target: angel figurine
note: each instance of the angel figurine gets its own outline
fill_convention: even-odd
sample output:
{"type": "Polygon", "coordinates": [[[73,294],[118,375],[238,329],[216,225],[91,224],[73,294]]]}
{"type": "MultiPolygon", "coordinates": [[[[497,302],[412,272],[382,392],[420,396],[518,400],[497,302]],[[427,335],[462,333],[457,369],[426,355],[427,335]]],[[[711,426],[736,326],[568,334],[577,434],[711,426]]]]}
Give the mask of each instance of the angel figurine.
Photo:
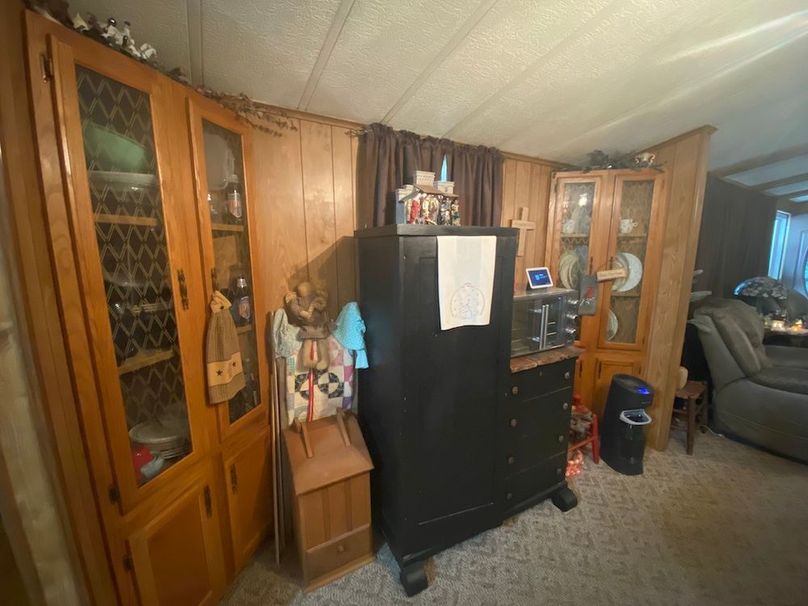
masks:
{"type": "Polygon", "coordinates": [[[301,328],[297,338],[302,342],[298,357],[298,362],[301,368],[324,370],[329,367],[329,359],[327,341],[328,334],[327,293],[325,289],[317,289],[311,282],[305,281],[300,283],[293,292],[288,292],[284,299],[290,323],[301,328]]]}

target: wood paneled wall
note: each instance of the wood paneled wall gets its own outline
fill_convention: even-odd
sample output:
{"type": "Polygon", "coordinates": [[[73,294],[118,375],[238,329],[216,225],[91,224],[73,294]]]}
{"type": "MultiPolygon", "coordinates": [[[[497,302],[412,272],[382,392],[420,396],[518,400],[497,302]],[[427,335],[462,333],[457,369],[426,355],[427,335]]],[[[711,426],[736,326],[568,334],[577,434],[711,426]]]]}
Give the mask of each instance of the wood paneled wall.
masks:
{"type": "Polygon", "coordinates": [[[343,304],[356,298],[356,281],[353,234],[355,221],[357,138],[351,132],[360,125],[313,116],[294,116],[295,130],[282,130],[280,136],[255,131],[253,143],[255,198],[255,219],[261,236],[257,244],[261,260],[262,275],[255,277],[256,282],[263,285],[267,312],[282,306],[284,294],[306,278],[324,285],[329,291],[330,312],[333,318],[343,304]]]}
{"type": "Polygon", "coordinates": [[[526,232],[525,255],[516,259],[515,273],[516,289],[523,287],[526,281],[524,271],[526,267],[540,266],[544,264],[547,233],[547,223],[550,195],[551,173],[562,166],[545,160],[506,155],[503,166],[503,182],[501,226],[507,227],[511,226],[511,220],[518,217],[520,208],[528,208],[528,220],[535,222],[535,230],[526,232]]]}
{"type": "Polygon", "coordinates": [[[655,298],[645,371],[645,376],[655,390],[655,401],[649,413],[654,420],[648,431],[649,445],[661,450],[667,446],[674,395],[681,356],[701,219],[711,136],[715,129],[708,126],[690,132],[652,148],[658,162],[664,164],[667,177],[667,211],[659,285],[655,298]]]}

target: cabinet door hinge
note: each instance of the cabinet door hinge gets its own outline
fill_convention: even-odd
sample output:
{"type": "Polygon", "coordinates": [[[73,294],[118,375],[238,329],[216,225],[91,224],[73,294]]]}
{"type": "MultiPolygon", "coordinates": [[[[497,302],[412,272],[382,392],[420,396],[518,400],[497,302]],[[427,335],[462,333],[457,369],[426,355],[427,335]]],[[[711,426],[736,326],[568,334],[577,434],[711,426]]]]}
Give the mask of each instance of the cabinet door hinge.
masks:
{"type": "Polygon", "coordinates": [[[120,492],[117,484],[110,484],[108,491],[108,496],[111,503],[116,504],[120,502],[120,492]]]}
{"type": "Polygon", "coordinates": [[[123,556],[123,565],[124,569],[128,571],[132,571],[133,569],[133,562],[131,557],[128,553],[123,556]]]}
{"type": "Polygon", "coordinates": [[[209,519],[212,517],[212,501],[211,492],[209,486],[205,486],[203,492],[204,504],[206,513],[209,519]]]}
{"type": "Polygon", "coordinates": [[[40,56],[40,63],[42,79],[44,81],[51,81],[54,76],[54,71],[53,60],[51,56],[42,53],[40,56]]]}

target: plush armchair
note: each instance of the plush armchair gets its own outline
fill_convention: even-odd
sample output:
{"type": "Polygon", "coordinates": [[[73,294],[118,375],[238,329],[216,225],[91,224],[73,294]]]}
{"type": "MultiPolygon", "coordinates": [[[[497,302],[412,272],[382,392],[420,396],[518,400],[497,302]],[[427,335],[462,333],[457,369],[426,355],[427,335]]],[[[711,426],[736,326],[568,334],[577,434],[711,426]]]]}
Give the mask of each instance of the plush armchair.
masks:
{"type": "Polygon", "coordinates": [[[696,309],[691,323],[699,329],[699,335],[710,370],[713,386],[714,419],[718,430],[772,451],[808,462],[808,348],[763,346],[764,327],[754,308],[738,300],[711,300],[696,309]]]}

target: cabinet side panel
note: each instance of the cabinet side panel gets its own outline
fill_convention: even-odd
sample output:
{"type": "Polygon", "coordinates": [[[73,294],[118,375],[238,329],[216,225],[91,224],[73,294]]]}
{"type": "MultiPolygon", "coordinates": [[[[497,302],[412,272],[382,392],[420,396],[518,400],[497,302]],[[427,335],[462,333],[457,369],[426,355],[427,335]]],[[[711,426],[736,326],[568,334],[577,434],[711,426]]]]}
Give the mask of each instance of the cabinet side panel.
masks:
{"type": "Polygon", "coordinates": [[[402,406],[401,359],[401,323],[399,271],[399,237],[382,237],[358,238],[359,297],[360,307],[366,326],[366,344],[370,367],[359,372],[359,417],[364,436],[375,467],[372,473],[372,502],[386,533],[394,532],[387,523],[400,518],[400,498],[406,489],[401,486],[404,457],[399,439],[399,419],[402,406]]]}

